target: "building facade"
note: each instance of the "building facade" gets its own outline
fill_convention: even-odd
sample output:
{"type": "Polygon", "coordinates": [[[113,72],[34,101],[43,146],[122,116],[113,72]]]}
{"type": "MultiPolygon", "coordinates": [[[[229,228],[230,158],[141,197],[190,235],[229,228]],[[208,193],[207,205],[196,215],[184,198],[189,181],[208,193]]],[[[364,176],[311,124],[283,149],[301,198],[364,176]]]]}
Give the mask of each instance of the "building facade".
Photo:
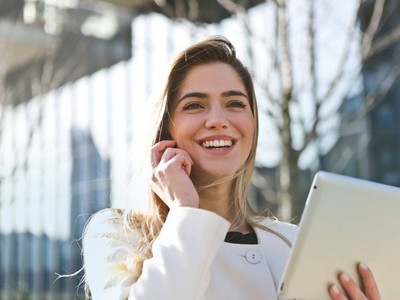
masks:
{"type": "MultiPolygon", "coordinates": [[[[380,47],[382,40],[387,39],[400,28],[400,1],[387,1],[384,7],[382,19],[372,45],[370,53],[364,62],[362,69],[362,82],[363,88],[361,93],[352,97],[348,97],[343,103],[340,110],[341,122],[339,138],[335,145],[323,159],[323,169],[337,170],[337,172],[394,186],[400,186],[400,165],[398,159],[400,152],[400,71],[399,65],[400,39],[393,38],[385,47],[380,47]]],[[[369,23],[375,1],[367,1],[361,11],[361,29],[366,30],[369,23]]]]}

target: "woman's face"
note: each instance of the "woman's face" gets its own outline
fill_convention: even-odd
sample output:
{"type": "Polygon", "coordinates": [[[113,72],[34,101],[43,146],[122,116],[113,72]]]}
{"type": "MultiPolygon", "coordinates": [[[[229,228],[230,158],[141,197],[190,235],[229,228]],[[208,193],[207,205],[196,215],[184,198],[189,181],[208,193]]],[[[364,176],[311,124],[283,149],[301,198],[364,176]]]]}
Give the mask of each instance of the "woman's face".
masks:
{"type": "Polygon", "coordinates": [[[245,86],[236,71],[227,63],[215,62],[193,67],[188,73],[180,86],[171,106],[171,119],[168,125],[170,135],[177,143],[177,147],[186,151],[193,160],[192,174],[197,177],[207,175],[209,179],[215,179],[233,174],[240,169],[246,160],[252,147],[254,128],[254,120],[245,86]]]}

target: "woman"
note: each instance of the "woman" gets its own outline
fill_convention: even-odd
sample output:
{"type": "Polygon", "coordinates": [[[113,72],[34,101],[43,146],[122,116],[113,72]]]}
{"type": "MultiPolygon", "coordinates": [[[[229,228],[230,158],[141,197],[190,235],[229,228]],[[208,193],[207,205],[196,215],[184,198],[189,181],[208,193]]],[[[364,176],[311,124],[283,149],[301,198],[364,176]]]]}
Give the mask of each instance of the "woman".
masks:
{"type": "MultiPolygon", "coordinates": [[[[258,117],[256,100],[252,80],[248,71],[236,57],[235,50],[229,41],[222,37],[214,37],[193,45],[178,55],[172,66],[163,97],[158,102],[156,128],[151,150],[151,166],[152,170],[149,213],[142,214],[112,209],[103,210],[95,215],[89,223],[83,241],[86,282],[94,299],[180,299],[184,300],[205,299],[277,299],[276,291],[296,232],[296,226],[258,215],[250,207],[247,196],[254,164],[258,132],[258,117]]],[[[345,273],[339,277],[350,299],[380,299],[371,272],[366,268],[360,266],[360,274],[364,280],[365,294],[345,273]]],[[[342,290],[333,285],[328,288],[332,299],[346,299],[342,290]]]]}

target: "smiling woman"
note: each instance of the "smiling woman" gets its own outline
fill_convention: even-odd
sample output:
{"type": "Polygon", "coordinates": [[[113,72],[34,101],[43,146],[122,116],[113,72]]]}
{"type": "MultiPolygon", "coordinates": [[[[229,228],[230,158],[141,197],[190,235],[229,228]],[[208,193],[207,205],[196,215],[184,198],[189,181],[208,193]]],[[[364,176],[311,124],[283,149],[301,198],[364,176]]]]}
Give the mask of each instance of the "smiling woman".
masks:
{"type": "MultiPolygon", "coordinates": [[[[141,214],[126,210],[106,209],[93,216],[87,227],[83,242],[86,283],[93,299],[163,299],[167,300],[218,299],[278,299],[276,290],[283,272],[297,228],[296,226],[257,214],[250,206],[247,195],[254,166],[258,132],[258,120],[257,105],[251,75],[237,58],[234,47],[224,37],[213,37],[191,46],[178,55],[171,68],[164,93],[156,108],[156,123],[150,155],[152,174],[150,182],[149,213],[141,214]]],[[[345,299],[343,294],[337,293],[332,289],[332,299],[345,299]]],[[[354,285],[347,285],[361,293],[360,289],[354,285]]]]}

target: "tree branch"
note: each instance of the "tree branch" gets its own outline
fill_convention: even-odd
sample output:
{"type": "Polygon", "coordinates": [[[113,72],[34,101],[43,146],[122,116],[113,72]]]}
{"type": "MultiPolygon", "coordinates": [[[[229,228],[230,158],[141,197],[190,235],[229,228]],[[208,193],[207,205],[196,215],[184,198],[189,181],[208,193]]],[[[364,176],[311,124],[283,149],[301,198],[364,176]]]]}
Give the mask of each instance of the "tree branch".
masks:
{"type": "Polygon", "coordinates": [[[386,49],[387,48],[400,40],[400,26],[398,26],[386,34],[382,37],[376,39],[371,47],[368,56],[372,56],[386,49]]]}
{"type": "Polygon", "coordinates": [[[188,3],[189,6],[188,19],[193,22],[199,19],[199,1],[197,0],[189,0],[188,3]]]}
{"type": "Polygon", "coordinates": [[[348,37],[345,43],[342,53],[341,58],[339,59],[337,71],[329,85],[326,91],[317,101],[321,103],[325,100],[329,98],[338,85],[339,81],[344,73],[345,65],[347,61],[349,56],[348,54],[350,50],[351,44],[354,39],[355,30],[357,27],[358,17],[358,13],[360,9],[362,0],[358,0],[359,4],[355,14],[354,13],[353,19],[351,23],[352,24],[349,28],[347,36],[348,37]]]}
{"type": "MultiPolygon", "coordinates": [[[[314,140],[317,135],[316,132],[318,121],[318,117],[321,105],[321,101],[319,101],[317,93],[318,87],[316,69],[315,60],[316,62],[315,41],[315,28],[314,24],[315,19],[314,14],[314,0],[308,0],[308,20],[307,24],[308,44],[308,55],[309,53],[308,62],[309,62],[308,69],[309,74],[310,78],[310,89],[312,98],[314,102],[315,108],[315,119],[312,126],[310,130],[307,130],[304,118],[299,117],[300,127],[302,129],[303,137],[304,138],[302,147],[299,150],[300,153],[304,151],[308,146],[310,142],[314,140]]],[[[300,110],[300,104],[299,107],[300,110]]]]}
{"type": "Polygon", "coordinates": [[[236,3],[231,0],[217,0],[218,3],[229,12],[233,15],[239,13],[244,14],[246,10],[245,10],[244,6],[240,5],[236,3]]]}
{"type": "Polygon", "coordinates": [[[278,37],[281,51],[280,52],[280,64],[282,87],[282,93],[285,99],[290,99],[293,89],[293,71],[290,53],[288,21],[286,2],[286,0],[277,0],[278,8],[278,24],[279,28],[278,37]]]}
{"type": "Polygon", "coordinates": [[[363,114],[364,115],[371,111],[375,107],[381,102],[393,86],[396,81],[400,79],[400,62],[390,69],[385,77],[380,81],[381,83],[378,89],[374,89],[367,94],[365,98],[365,104],[363,114]]]}
{"type": "Polygon", "coordinates": [[[363,36],[362,43],[362,55],[364,62],[369,55],[369,53],[370,49],[373,42],[374,37],[379,27],[382,17],[385,1],[386,0],[375,0],[375,2],[373,12],[371,18],[363,36]]]}

